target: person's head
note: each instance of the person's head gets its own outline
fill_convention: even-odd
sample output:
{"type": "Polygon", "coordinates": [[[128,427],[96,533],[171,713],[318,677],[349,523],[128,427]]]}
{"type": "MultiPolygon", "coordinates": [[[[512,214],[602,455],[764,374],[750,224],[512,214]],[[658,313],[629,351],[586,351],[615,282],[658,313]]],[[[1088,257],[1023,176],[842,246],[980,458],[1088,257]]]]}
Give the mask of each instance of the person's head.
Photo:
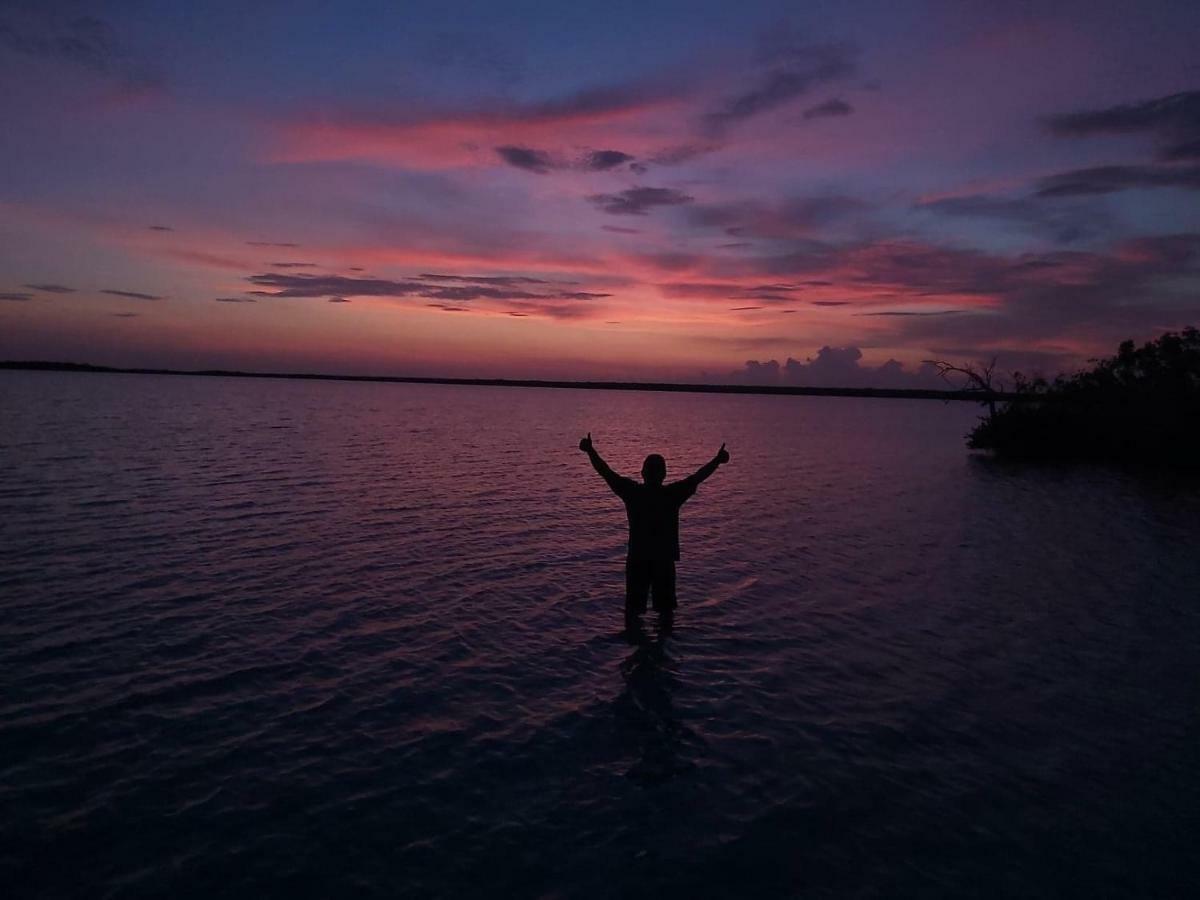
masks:
{"type": "Polygon", "coordinates": [[[666,465],[664,457],[658,454],[651,454],[646,457],[642,467],[642,474],[643,480],[646,484],[655,485],[660,485],[664,482],[666,475],[666,465]]]}

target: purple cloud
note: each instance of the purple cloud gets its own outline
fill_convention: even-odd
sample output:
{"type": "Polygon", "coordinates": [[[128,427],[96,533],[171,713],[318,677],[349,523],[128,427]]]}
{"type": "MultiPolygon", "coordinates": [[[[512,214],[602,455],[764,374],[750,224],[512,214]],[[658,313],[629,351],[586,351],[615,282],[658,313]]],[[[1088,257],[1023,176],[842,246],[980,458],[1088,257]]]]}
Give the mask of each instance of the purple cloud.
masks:
{"type": "Polygon", "coordinates": [[[1037,197],[1058,197],[1106,194],[1133,188],[1180,188],[1190,190],[1200,190],[1200,165],[1181,166],[1127,165],[1111,165],[1074,170],[1043,178],[1038,181],[1036,193],[1037,197]]]}
{"type": "Polygon", "coordinates": [[[752,86],[730,97],[717,108],[704,116],[704,126],[710,134],[719,135],[732,126],[780,107],[809,92],[812,88],[852,75],[856,69],[853,54],[848,48],[838,45],[784,44],[770,51],[766,68],[752,86]]]}
{"type": "Polygon", "coordinates": [[[634,157],[629,154],[615,150],[600,150],[591,152],[586,158],[585,167],[593,171],[604,171],[612,169],[625,163],[633,161],[634,157]]]}
{"type": "Polygon", "coordinates": [[[499,146],[494,149],[498,156],[509,165],[513,167],[538,174],[545,174],[556,166],[548,154],[542,151],[529,148],[513,146],[499,146]]]}
{"type": "Polygon", "coordinates": [[[30,283],[22,286],[30,289],[42,292],[58,294],[63,294],[74,293],[75,289],[63,285],[51,283],[37,283],[39,284],[30,283]]]}
{"type": "Polygon", "coordinates": [[[1055,115],[1043,120],[1047,128],[1056,135],[1074,137],[1104,134],[1148,133],[1156,135],[1163,145],[1159,155],[1168,160],[1200,159],[1200,91],[1187,91],[1139,102],[1055,115]]]}
{"type": "Polygon", "coordinates": [[[693,202],[694,198],[676,189],[644,187],[639,186],[614,194],[597,194],[587,197],[588,201],[605,213],[616,215],[644,215],[654,207],[681,205],[693,202]]]}
{"type": "Polygon", "coordinates": [[[864,353],[857,346],[841,347],[823,346],[814,357],[801,361],[789,356],[783,366],[773,359],[768,361],[748,360],[742,369],[730,374],[735,381],[763,385],[775,384],[816,387],[937,389],[946,387],[939,380],[936,368],[926,364],[914,371],[906,369],[903,364],[892,358],[877,366],[864,366],[861,362],[864,353]]]}
{"type": "Polygon", "coordinates": [[[155,301],[165,299],[161,296],[138,292],[113,289],[104,289],[99,292],[106,294],[125,298],[155,301]]]}
{"type": "Polygon", "coordinates": [[[818,118],[839,117],[848,115],[853,112],[853,107],[845,101],[838,98],[834,98],[805,110],[802,116],[803,120],[810,120],[818,118]]]}

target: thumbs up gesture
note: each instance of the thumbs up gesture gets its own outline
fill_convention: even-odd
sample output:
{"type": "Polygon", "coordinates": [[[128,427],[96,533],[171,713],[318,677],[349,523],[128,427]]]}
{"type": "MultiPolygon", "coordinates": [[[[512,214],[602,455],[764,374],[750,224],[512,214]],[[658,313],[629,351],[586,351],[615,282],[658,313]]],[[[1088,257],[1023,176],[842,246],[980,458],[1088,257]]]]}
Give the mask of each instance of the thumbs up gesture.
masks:
{"type": "Polygon", "coordinates": [[[589,432],[586,437],[582,438],[579,443],[579,450],[586,452],[590,452],[592,449],[592,440],[590,432],[589,432]]]}
{"type": "Polygon", "coordinates": [[[730,456],[726,448],[725,443],[723,443],[716,456],[716,461],[720,464],[727,464],[730,460],[730,456]]]}

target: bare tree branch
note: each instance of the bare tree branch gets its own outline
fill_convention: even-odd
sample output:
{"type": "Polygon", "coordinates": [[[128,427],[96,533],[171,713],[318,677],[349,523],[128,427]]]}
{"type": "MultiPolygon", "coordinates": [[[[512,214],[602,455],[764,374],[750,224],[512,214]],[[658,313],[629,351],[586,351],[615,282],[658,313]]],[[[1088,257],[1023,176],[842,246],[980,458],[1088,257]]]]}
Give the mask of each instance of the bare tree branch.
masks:
{"type": "Polygon", "coordinates": [[[965,393],[979,393],[988,395],[980,401],[987,404],[990,418],[996,415],[995,395],[1002,387],[993,384],[997,360],[994,356],[989,363],[957,365],[941,360],[924,360],[923,362],[934,366],[942,378],[965,393]],[[966,384],[956,384],[955,375],[966,379],[966,384]]]}

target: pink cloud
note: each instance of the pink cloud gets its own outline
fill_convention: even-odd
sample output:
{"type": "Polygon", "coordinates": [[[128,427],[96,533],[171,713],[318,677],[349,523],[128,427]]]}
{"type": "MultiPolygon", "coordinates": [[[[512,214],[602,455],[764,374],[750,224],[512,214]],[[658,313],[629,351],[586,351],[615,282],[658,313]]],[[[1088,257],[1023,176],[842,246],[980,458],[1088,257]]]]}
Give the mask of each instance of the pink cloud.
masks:
{"type": "Polygon", "coordinates": [[[501,106],[493,110],[437,113],[401,120],[348,113],[306,117],[278,124],[276,131],[278,141],[266,156],[272,162],[302,162],[340,160],[371,160],[420,169],[447,169],[503,165],[497,147],[533,148],[545,152],[574,155],[612,149],[635,156],[659,153],[678,128],[669,126],[669,120],[678,120],[687,103],[681,94],[658,89],[615,91],[606,100],[597,93],[593,102],[583,94],[560,102],[527,106],[501,106]]]}

